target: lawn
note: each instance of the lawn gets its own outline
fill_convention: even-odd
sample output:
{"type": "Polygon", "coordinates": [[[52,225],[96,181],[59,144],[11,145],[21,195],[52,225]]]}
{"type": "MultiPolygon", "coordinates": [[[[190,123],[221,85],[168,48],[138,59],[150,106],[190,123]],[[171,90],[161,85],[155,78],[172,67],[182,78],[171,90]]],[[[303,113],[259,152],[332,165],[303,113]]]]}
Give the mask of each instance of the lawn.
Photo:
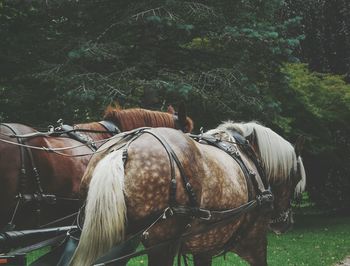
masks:
{"type": "MultiPolygon", "coordinates": [[[[350,216],[334,216],[329,214],[311,213],[300,213],[296,215],[296,224],[290,232],[279,236],[271,233],[268,237],[268,265],[273,266],[305,265],[316,266],[329,266],[343,259],[346,255],[350,255],[350,216]]],[[[213,266],[249,265],[230,252],[225,259],[223,257],[215,258],[213,266]]],[[[128,263],[129,266],[147,265],[147,258],[144,256],[135,258],[128,263]]],[[[34,259],[40,252],[34,253],[28,261],[28,263],[34,259]]],[[[190,258],[190,265],[193,265],[190,258]]]]}
{"type": "MultiPolygon", "coordinates": [[[[269,234],[268,239],[268,264],[271,266],[307,265],[314,266],[329,266],[343,259],[346,255],[350,255],[350,216],[333,217],[329,215],[322,214],[304,215],[300,214],[296,216],[296,224],[291,232],[281,235],[269,234]]],[[[228,254],[225,259],[221,257],[214,259],[213,265],[218,266],[249,265],[233,254],[228,254]]],[[[128,265],[132,266],[147,265],[147,260],[145,256],[131,260],[128,265]]]]}

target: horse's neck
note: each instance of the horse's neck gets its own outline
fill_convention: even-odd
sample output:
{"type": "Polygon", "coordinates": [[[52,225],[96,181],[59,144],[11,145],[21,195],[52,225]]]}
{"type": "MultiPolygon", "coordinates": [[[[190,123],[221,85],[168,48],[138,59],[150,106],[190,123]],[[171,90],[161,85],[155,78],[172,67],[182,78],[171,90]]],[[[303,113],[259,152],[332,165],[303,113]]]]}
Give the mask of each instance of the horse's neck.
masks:
{"type": "MultiPolygon", "coordinates": [[[[76,129],[80,129],[96,131],[106,131],[106,128],[105,128],[100,124],[97,122],[93,122],[89,123],[79,124],[74,125],[75,130],[76,129]]],[[[85,131],[83,132],[79,132],[82,134],[87,135],[91,138],[96,141],[97,140],[107,139],[107,138],[111,137],[111,134],[107,133],[97,133],[85,131]]]]}

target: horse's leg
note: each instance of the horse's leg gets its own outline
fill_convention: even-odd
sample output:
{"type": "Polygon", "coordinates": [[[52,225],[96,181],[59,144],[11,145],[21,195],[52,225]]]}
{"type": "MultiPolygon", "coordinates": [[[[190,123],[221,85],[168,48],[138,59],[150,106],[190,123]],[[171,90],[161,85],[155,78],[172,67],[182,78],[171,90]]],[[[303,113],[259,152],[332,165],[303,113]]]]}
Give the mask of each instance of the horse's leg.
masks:
{"type": "Polygon", "coordinates": [[[174,258],[177,252],[176,248],[173,247],[175,246],[169,246],[171,247],[167,247],[160,249],[158,249],[148,252],[148,265],[151,266],[172,266],[174,258]]]}
{"type": "Polygon", "coordinates": [[[211,266],[212,264],[212,256],[208,254],[202,253],[203,254],[199,254],[193,255],[194,265],[197,266],[211,266]]]}
{"type": "Polygon", "coordinates": [[[252,266],[266,266],[267,264],[267,239],[266,235],[260,238],[256,239],[253,239],[249,241],[242,241],[238,246],[234,248],[234,252],[244,259],[252,266]]]}

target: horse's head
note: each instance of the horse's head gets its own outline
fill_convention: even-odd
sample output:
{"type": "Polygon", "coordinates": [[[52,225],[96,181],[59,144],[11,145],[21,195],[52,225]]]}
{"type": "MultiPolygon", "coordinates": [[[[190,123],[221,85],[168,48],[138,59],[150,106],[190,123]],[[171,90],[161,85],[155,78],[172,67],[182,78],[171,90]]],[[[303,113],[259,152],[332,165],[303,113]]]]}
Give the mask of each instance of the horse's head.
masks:
{"type": "Polygon", "coordinates": [[[288,230],[293,225],[293,217],[291,209],[291,200],[295,197],[299,197],[305,188],[306,180],[304,166],[300,155],[303,139],[299,139],[294,147],[287,141],[279,135],[270,129],[254,122],[246,123],[240,123],[226,122],[217,128],[229,134],[231,132],[238,132],[248,140],[260,161],[265,171],[268,183],[271,187],[272,192],[274,196],[274,208],[271,216],[271,220],[269,225],[270,229],[276,233],[282,233],[288,230]]]}
{"type": "Polygon", "coordinates": [[[271,186],[275,199],[274,204],[274,208],[269,225],[270,229],[277,234],[283,233],[289,230],[292,226],[294,222],[292,209],[291,202],[293,198],[299,198],[304,190],[306,183],[306,178],[305,171],[300,153],[301,151],[301,144],[303,141],[303,139],[299,138],[295,146],[294,150],[294,154],[292,154],[292,167],[289,174],[288,178],[281,178],[280,181],[271,182],[271,186]]]}
{"type": "Polygon", "coordinates": [[[289,230],[292,226],[294,222],[291,203],[293,199],[300,197],[305,188],[306,182],[306,178],[305,171],[301,156],[301,152],[304,141],[304,138],[299,138],[294,146],[270,129],[257,124],[252,126],[246,133],[249,132],[251,133],[245,137],[249,140],[257,154],[260,158],[265,169],[268,181],[274,197],[273,209],[268,227],[277,234],[283,233],[289,230]]]}

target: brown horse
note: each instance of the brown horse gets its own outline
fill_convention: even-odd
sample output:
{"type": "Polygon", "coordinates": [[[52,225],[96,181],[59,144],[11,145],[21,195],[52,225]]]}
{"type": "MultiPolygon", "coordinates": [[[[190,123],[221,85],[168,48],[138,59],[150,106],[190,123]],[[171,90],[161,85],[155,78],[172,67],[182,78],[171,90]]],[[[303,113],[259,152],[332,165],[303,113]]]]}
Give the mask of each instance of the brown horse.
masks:
{"type": "MultiPolygon", "coordinates": [[[[91,146],[70,137],[66,134],[58,136],[56,132],[48,135],[43,134],[28,126],[12,123],[1,123],[0,128],[0,230],[11,230],[16,224],[16,229],[33,228],[78,210],[81,202],[77,200],[78,196],[80,181],[90,158],[94,151],[91,146]],[[10,225],[7,229],[3,228],[6,224],[10,225]]],[[[75,125],[74,130],[83,130],[77,138],[90,141],[98,147],[107,139],[111,137],[115,128],[124,131],[141,127],[168,127],[175,128],[190,132],[193,127],[192,120],[186,116],[184,112],[175,115],[172,108],[168,110],[173,112],[169,113],[147,110],[138,108],[122,110],[109,107],[105,112],[103,120],[108,122],[95,122],[75,125]]],[[[67,128],[62,126],[61,130],[67,128]]]]}
{"type": "Polygon", "coordinates": [[[290,202],[294,192],[300,194],[305,186],[305,172],[298,149],[270,129],[253,122],[249,123],[234,123],[228,122],[205,134],[195,136],[199,142],[178,131],[163,128],[147,130],[131,138],[123,148],[113,142],[107,143],[108,151],[92,159],[82,180],[82,191],[88,190],[85,211],[85,220],[79,244],[70,265],[90,265],[115,245],[129,238],[141,230],[140,238],[148,251],[149,265],[172,265],[176,253],[185,254],[190,253],[194,255],[195,265],[211,265],[211,257],[222,252],[233,251],[253,265],[266,265],[267,235],[268,227],[279,233],[286,230],[292,222],[290,202]],[[271,185],[274,200],[269,191],[271,185]],[[275,210],[270,210],[272,203],[275,210]]]}

